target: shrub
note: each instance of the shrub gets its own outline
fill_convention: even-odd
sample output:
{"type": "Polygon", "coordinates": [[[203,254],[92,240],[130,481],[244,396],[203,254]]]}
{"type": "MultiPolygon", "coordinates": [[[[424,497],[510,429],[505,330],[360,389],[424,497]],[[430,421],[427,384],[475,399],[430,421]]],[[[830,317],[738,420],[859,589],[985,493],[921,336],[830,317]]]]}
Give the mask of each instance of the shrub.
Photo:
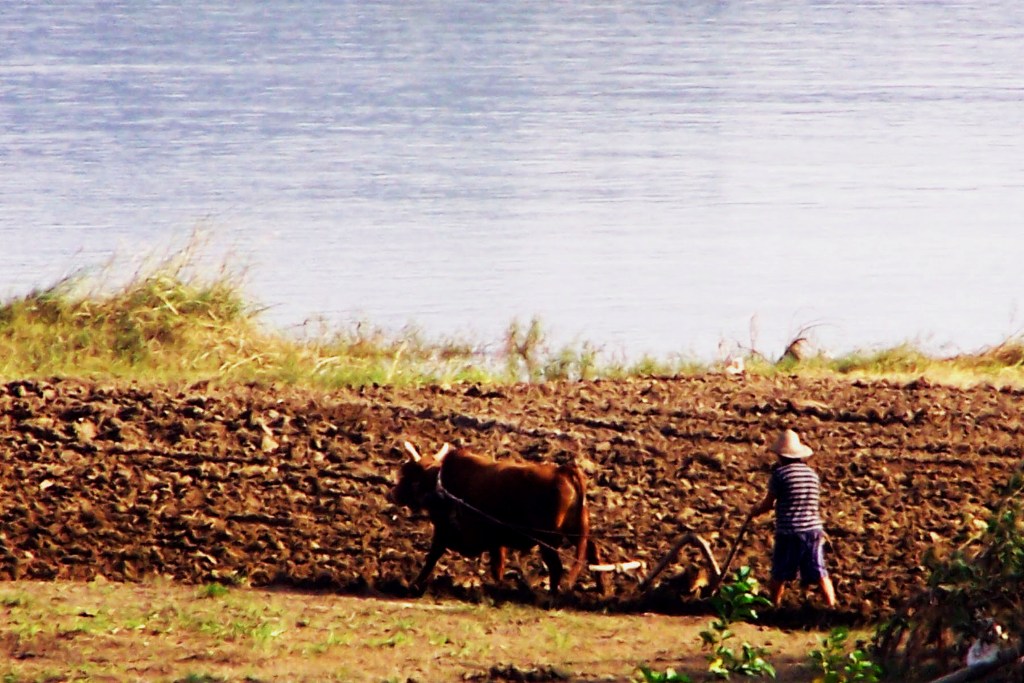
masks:
{"type": "Polygon", "coordinates": [[[991,512],[981,526],[967,525],[955,539],[954,550],[945,556],[932,549],[924,560],[931,573],[927,587],[917,595],[911,597],[890,622],[880,629],[876,639],[878,651],[887,670],[908,675],[931,675],[961,666],[965,653],[978,631],[979,623],[991,619],[1000,624],[1009,637],[1011,645],[1019,647],[1024,638],[1024,508],[1020,499],[1024,493],[1024,476],[1018,471],[1005,488],[1005,495],[990,508],[991,512]]]}

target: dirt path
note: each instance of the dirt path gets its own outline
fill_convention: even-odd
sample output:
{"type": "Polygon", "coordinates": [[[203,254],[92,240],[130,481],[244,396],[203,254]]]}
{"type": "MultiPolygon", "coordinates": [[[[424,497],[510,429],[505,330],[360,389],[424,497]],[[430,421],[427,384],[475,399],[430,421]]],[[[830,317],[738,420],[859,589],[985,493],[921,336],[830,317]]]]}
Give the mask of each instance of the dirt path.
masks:
{"type": "MultiPolygon", "coordinates": [[[[430,682],[501,681],[637,681],[639,663],[663,673],[669,667],[703,681],[708,662],[700,648],[699,631],[707,627],[707,619],[649,614],[608,615],[445,600],[386,600],[283,590],[235,589],[213,595],[203,589],[159,580],[134,584],[112,583],[24,582],[0,583],[0,675],[6,680],[179,681],[226,681],[310,683],[324,681],[413,681],[430,682]]],[[[802,683],[813,680],[806,653],[819,646],[820,634],[737,625],[737,639],[767,648],[783,682],[802,683]]]]}

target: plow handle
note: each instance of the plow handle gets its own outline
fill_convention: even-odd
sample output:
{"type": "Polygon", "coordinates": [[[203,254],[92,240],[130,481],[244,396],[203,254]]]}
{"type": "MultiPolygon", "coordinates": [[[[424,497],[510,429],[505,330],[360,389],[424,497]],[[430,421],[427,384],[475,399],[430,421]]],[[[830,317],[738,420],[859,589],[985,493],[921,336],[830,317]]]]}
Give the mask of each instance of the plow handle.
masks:
{"type": "Polygon", "coordinates": [[[716,593],[724,580],[742,540],[753,518],[751,515],[748,515],[740,529],[718,576],[710,586],[710,595],[716,593]]]}

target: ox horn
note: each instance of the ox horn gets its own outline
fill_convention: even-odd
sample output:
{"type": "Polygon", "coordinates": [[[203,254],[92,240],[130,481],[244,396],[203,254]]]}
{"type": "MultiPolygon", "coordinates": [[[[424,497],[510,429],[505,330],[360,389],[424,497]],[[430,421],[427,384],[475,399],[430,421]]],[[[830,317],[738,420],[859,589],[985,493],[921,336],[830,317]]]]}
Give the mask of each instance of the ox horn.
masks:
{"type": "Polygon", "coordinates": [[[410,441],[404,441],[403,443],[404,447],[408,452],[411,456],[414,462],[419,462],[422,458],[422,457],[410,441]]]}
{"type": "Polygon", "coordinates": [[[440,462],[449,452],[451,447],[449,443],[445,442],[441,448],[433,458],[436,462],[440,462]]]}

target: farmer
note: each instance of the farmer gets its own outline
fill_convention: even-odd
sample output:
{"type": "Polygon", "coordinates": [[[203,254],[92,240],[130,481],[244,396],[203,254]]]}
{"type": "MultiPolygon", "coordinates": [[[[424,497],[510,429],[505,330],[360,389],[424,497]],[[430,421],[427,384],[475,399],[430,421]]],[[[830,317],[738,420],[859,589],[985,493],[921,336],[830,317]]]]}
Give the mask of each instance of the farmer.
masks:
{"type": "Polygon", "coordinates": [[[811,448],[801,442],[797,433],[791,429],[785,429],[769,448],[777,457],[777,462],[773,465],[766,495],[749,513],[747,522],[775,508],[775,537],[769,591],[774,605],[779,606],[787,582],[796,578],[799,569],[802,586],[819,585],[829,608],[836,605],[835,590],[825,565],[823,552],[824,532],[819,509],[820,483],[818,475],[805,461],[813,452],[811,448]]]}

